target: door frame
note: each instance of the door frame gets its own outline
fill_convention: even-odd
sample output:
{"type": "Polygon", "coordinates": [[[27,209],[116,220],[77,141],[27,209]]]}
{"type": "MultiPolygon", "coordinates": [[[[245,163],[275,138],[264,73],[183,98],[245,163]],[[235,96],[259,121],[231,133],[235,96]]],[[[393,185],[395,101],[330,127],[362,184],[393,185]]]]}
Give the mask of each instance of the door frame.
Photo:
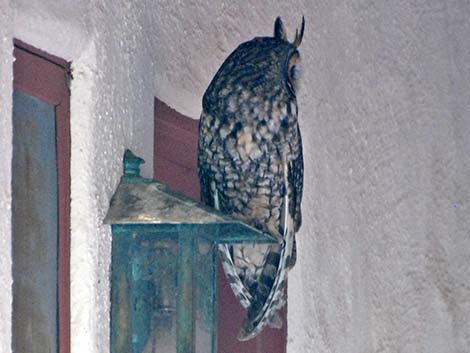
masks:
{"type": "Polygon", "coordinates": [[[13,88],[36,97],[50,104],[55,106],[56,128],[57,167],[58,175],[58,297],[58,311],[59,353],[70,353],[70,160],[71,148],[70,125],[70,98],[69,83],[71,78],[70,69],[70,62],[27,44],[18,39],[14,39],[13,88]]]}

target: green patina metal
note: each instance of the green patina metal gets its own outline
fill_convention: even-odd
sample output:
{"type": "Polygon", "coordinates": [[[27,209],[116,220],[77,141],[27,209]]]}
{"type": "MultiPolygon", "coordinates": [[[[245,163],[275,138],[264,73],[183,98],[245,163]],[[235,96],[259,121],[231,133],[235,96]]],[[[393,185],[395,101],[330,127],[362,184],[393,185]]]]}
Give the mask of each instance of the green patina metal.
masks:
{"type": "Polygon", "coordinates": [[[264,242],[276,242],[273,238],[237,220],[207,208],[151,179],[141,178],[140,165],[145,162],[127,149],[124,158],[124,172],[119,185],[111,201],[105,223],[111,224],[113,233],[111,275],[111,353],[197,353],[216,352],[217,309],[217,246],[221,243],[264,242]]]}

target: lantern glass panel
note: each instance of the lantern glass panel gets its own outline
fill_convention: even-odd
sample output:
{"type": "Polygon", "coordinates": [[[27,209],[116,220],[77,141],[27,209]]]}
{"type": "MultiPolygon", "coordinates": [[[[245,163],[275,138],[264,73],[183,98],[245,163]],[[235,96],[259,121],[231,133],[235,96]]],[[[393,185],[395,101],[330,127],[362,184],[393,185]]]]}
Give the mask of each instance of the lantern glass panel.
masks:
{"type": "Polygon", "coordinates": [[[216,317],[217,319],[216,308],[217,285],[217,244],[206,241],[200,239],[196,245],[194,260],[194,268],[195,292],[196,305],[195,318],[195,352],[210,352],[209,347],[214,347],[214,352],[216,344],[214,332],[217,328],[216,317]]]}
{"type": "Polygon", "coordinates": [[[198,352],[211,352],[216,346],[216,322],[217,244],[202,237],[194,237],[194,229],[191,235],[168,232],[133,232],[131,226],[114,227],[112,270],[112,337],[112,353],[129,352],[137,353],[198,352]]]}

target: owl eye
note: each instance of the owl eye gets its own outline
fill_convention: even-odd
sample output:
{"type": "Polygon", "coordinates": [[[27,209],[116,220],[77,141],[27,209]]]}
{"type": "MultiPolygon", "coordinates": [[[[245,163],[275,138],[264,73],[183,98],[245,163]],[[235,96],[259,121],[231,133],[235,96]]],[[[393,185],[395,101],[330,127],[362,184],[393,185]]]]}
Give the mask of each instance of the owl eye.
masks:
{"type": "Polygon", "coordinates": [[[296,50],[291,56],[288,63],[287,70],[287,85],[292,94],[295,95],[296,88],[298,79],[299,79],[300,60],[300,56],[298,52],[296,50]]]}

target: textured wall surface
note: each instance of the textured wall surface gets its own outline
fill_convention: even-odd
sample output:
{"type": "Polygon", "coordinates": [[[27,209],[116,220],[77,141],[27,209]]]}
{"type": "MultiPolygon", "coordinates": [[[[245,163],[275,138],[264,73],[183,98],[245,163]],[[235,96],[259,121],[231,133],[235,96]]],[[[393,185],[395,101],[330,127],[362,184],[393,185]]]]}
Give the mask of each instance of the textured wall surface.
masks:
{"type": "Polygon", "coordinates": [[[108,343],[108,273],[110,245],[109,228],[100,225],[119,175],[122,150],[128,145],[147,160],[146,175],[151,169],[153,98],[154,94],[182,113],[198,119],[202,94],[222,61],[239,43],[261,35],[271,35],[274,18],[282,14],[291,36],[304,13],[308,25],[301,49],[304,76],[299,95],[300,120],[304,138],[306,175],[303,227],[298,237],[299,258],[289,283],[289,353],[315,352],[368,353],[382,352],[467,353],[470,346],[470,47],[470,3],[465,0],[381,1],[358,0],[353,2],[293,0],[288,2],[256,1],[106,1],[0,0],[0,75],[0,143],[2,147],[0,178],[0,294],[0,353],[9,352],[10,275],[10,196],[11,87],[4,83],[11,81],[11,40],[13,36],[73,62],[74,78],[72,86],[72,352],[101,352],[108,343]]]}
{"type": "Polygon", "coordinates": [[[108,273],[110,257],[110,228],[101,224],[110,200],[121,174],[121,160],[125,148],[130,147],[147,161],[144,171],[144,176],[151,176],[153,143],[153,107],[154,97],[153,76],[150,72],[153,58],[141,45],[146,35],[135,15],[142,12],[134,10],[128,2],[113,1],[110,5],[94,1],[57,1],[49,0],[25,1],[17,0],[8,2],[0,8],[1,66],[0,142],[2,146],[1,165],[5,167],[0,170],[0,228],[1,232],[0,279],[1,298],[0,303],[0,353],[10,352],[11,312],[11,260],[9,251],[11,239],[10,204],[12,38],[17,38],[53,54],[72,61],[73,74],[71,104],[71,133],[72,137],[71,186],[72,207],[71,214],[72,239],[71,268],[71,306],[72,352],[101,352],[109,346],[109,288],[108,273]]]}
{"type": "Polygon", "coordinates": [[[305,89],[300,97],[306,161],[305,223],[299,238],[300,265],[294,270],[289,289],[289,352],[387,352],[416,353],[470,352],[470,180],[470,3],[466,1],[422,1],[382,1],[326,2],[320,2],[311,9],[307,49],[304,53],[305,89]]]}

